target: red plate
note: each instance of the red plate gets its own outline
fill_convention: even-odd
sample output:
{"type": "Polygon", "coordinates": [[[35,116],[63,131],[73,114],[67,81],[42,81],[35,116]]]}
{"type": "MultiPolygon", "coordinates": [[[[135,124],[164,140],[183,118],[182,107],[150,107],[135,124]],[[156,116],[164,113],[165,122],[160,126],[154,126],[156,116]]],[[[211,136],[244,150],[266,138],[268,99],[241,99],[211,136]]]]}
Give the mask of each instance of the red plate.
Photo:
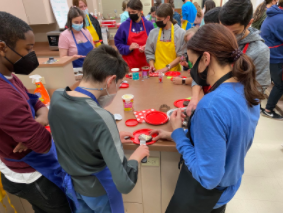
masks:
{"type": "Polygon", "coordinates": [[[180,76],[181,73],[179,72],[166,72],[165,75],[168,76],[175,77],[180,76]]]}
{"type": "Polygon", "coordinates": [[[138,121],[135,119],[130,119],[126,121],[125,124],[130,127],[133,127],[138,125],[138,121]]]}
{"type": "Polygon", "coordinates": [[[155,125],[161,125],[167,123],[169,119],[168,117],[165,113],[158,111],[153,111],[155,112],[150,112],[145,115],[145,120],[148,124],[155,125]]]}
{"type": "MultiPolygon", "coordinates": [[[[179,78],[186,78],[188,77],[182,76],[179,78]]],[[[173,81],[174,76],[173,78],[172,76],[171,81],[173,81]]]]}
{"type": "Polygon", "coordinates": [[[120,88],[128,88],[129,86],[129,84],[127,83],[122,83],[120,86],[120,88]]]}
{"type": "Polygon", "coordinates": [[[150,77],[158,77],[160,75],[157,73],[150,73],[150,77]]]}
{"type": "Polygon", "coordinates": [[[183,104],[184,101],[191,101],[188,99],[181,99],[174,102],[175,107],[180,108],[184,108],[185,106],[183,104]]]}
{"type": "MultiPolygon", "coordinates": [[[[149,135],[150,131],[152,131],[152,129],[142,129],[138,130],[133,133],[134,136],[135,137],[130,139],[132,140],[134,144],[140,145],[140,140],[138,139],[141,134],[144,134],[149,135]]],[[[145,143],[148,145],[151,145],[155,143],[156,141],[151,140],[153,141],[145,143]]],[[[153,134],[152,136],[153,138],[157,136],[157,134],[153,134]]]]}
{"type": "Polygon", "coordinates": [[[51,134],[51,131],[50,126],[45,126],[46,130],[50,132],[51,134]]]}

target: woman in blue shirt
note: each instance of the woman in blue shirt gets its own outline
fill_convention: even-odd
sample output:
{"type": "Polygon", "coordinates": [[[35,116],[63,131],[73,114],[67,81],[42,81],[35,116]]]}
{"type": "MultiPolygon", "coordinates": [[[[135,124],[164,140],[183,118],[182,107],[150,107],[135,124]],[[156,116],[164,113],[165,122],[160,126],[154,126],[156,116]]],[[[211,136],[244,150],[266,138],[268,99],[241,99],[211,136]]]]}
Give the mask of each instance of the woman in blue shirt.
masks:
{"type": "Polygon", "coordinates": [[[257,88],[261,86],[255,81],[255,68],[250,58],[239,50],[236,38],[229,30],[219,24],[208,24],[201,27],[188,43],[188,55],[190,60],[194,66],[191,70],[191,77],[202,86],[211,85],[212,87],[209,93],[202,98],[193,115],[188,122],[188,131],[182,128],[183,115],[181,109],[174,112],[170,118],[173,129],[173,133],[158,130],[152,131],[159,134],[155,140],[162,139],[171,139],[175,141],[177,150],[182,156],[182,167],[174,194],[168,206],[167,211],[171,213],[176,212],[180,213],[199,212],[205,213],[210,212],[224,212],[227,204],[233,197],[239,188],[244,170],[244,159],[253,141],[255,131],[260,115],[260,100],[265,98],[257,88]]]}

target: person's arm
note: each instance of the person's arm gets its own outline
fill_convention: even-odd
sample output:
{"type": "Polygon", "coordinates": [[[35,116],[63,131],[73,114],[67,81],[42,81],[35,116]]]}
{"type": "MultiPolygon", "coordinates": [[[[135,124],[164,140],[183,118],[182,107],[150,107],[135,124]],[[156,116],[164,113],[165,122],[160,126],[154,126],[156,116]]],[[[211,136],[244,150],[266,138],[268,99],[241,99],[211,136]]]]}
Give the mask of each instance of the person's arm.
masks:
{"type": "Polygon", "coordinates": [[[155,61],[155,54],[156,44],[157,40],[154,34],[154,31],[151,31],[149,34],[146,44],[145,51],[146,58],[149,63],[150,63],[150,61],[156,62],[155,61]]]}
{"type": "Polygon", "coordinates": [[[194,147],[188,138],[186,136],[186,132],[181,128],[176,129],[172,134],[172,138],[176,143],[176,147],[179,153],[182,155],[186,165],[191,172],[193,176],[204,188],[209,189],[213,189],[218,186],[222,179],[225,172],[226,148],[226,128],[221,120],[209,109],[201,109],[195,113],[193,121],[192,132],[193,133],[194,147]]]}
{"type": "Polygon", "coordinates": [[[191,116],[192,113],[196,108],[200,99],[200,96],[202,88],[201,86],[197,85],[195,81],[193,79],[192,84],[192,94],[191,99],[188,106],[186,110],[187,115],[190,116],[191,116]]]}
{"type": "Polygon", "coordinates": [[[94,139],[94,142],[98,142],[98,146],[104,160],[112,175],[113,180],[119,192],[126,194],[130,192],[134,187],[137,181],[138,171],[138,164],[143,158],[149,154],[148,147],[146,146],[140,146],[134,153],[129,160],[126,159],[120,139],[120,136],[117,127],[113,118],[112,118],[110,114],[103,120],[107,121],[107,125],[105,122],[99,124],[99,128],[96,128],[96,133],[99,131],[99,135],[94,139]]]}
{"type": "Polygon", "coordinates": [[[126,23],[123,23],[119,28],[114,38],[115,45],[119,51],[121,55],[129,55],[131,52],[130,47],[131,46],[127,45],[127,35],[125,31],[123,31],[122,25],[126,23]]]}
{"type": "Polygon", "coordinates": [[[49,113],[47,106],[46,108],[45,106],[41,108],[36,111],[36,116],[35,121],[42,125],[43,126],[47,126],[49,124],[48,117],[48,111],[49,113]]]}
{"type": "Polygon", "coordinates": [[[49,132],[45,129],[46,128],[34,120],[28,107],[27,108],[25,103],[20,100],[24,99],[12,89],[8,90],[0,96],[1,109],[0,114],[0,129],[10,136],[15,142],[21,142],[30,149],[38,153],[44,153],[50,149],[51,145],[51,136],[49,132]]]}

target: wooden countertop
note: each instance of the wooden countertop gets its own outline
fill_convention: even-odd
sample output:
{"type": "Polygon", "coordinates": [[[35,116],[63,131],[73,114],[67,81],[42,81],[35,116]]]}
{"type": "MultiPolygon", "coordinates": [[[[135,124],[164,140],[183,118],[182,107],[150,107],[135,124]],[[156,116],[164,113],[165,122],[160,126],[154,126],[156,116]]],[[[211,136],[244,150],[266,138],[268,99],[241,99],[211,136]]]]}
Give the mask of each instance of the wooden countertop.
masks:
{"type": "Polygon", "coordinates": [[[59,54],[59,50],[57,51],[53,51],[49,49],[49,43],[47,42],[36,42],[34,46],[34,50],[37,56],[39,57],[46,56],[46,57],[49,56],[53,56],[55,57],[61,55],[59,54]]]}
{"type": "MultiPolygon", "coordinates": [[[[166,125],[156,126],[150,125],[146,123],[140,124],[135,127],[129,127],[124,124],[126,120],[135,118],[133,112],[125,112],[123,108],[122,96],[125,94],[134,94],[134,105],[135,111],[139,111],[149,109],[153,109],[158,110],[162,104],[167,104],[171,109],[175,109],[174,101],[187,98],[191,96],[191,87],[183,85],[174,85],[171,80],[164,76],[163,83],[159,83],[158,77],[152,77],[143,81],[142,80],[134,81],[130,79],[126,79],[130,85],[130,87],[126,89],[119,89],[117,94],[113,102],[110,106],[105,108],[113,114],[118,114],[122,115],[123,119],[117,122],[117,124],[119,131],[124,131],[133,132],[139,129],[147,128],[152,129],[163,129],[167,131],[172,131],[171,126],[169,121],[166,125]]],[[[149,146],[151,151],[160,151],[177,152],[176,146],[174,142],[168,141],[159,141],[154,144],[149,146]]],[[[135,150],[138,146],[134,144],[123,144],[125,150],[135,150]]],[[[182,72],[182,76],[188,76],[188,72],[182,72]]]]}
{"type": "Polygon", "coordinates": [[[38,58],[39,64],[39,68],[46,68],[59,67],[63,67],[68,64],[75,60],[76,59],[72,56],[68,56],[68,57],[59,58],[59,57],[53,59],[59,60],[58,61],[52,64],[45,64],[48,60],[50,58],[38,58]]]}

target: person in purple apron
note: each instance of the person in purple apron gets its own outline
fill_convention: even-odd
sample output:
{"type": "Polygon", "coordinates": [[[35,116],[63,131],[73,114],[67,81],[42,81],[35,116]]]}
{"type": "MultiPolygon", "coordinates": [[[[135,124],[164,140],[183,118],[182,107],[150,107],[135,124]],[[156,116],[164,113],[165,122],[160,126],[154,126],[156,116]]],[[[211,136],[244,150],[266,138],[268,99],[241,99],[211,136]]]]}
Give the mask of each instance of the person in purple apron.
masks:
{"type": "Polygon", "coordinates": [[[73,63],[73,68],[79,68],[83,67],[84,58],[90,51],[94,49],[93,39],[89,31],[84,27],[86,26],[85,21],[85,17],[84,12],[77,7],[71,7],[68,14],[67,25],[67,29],[60,34],[59,43],[59,47],[60,57],[73,56],[77,59],[73,63]]]}
{"type": "Polygon", "coordinates": [[[150,134],[159,133],[155,140],[163,138],[174,140],[178,151],[182,156],[178,167],[182,166],[174,193],[167,208],[166,213],[218,213],[225,213],[226,205],[234,196],[239,189],[244,171],[245,156],[252,144],[256,127],[260,116],[260,101],[264,96],[258,89],[258,84],[255,79],[256,70],[251,59],[239,49],[236,38],[230,30],[219,24],[206,24],[200,28],[187,44],[189,58],[193,65],[191,76],[201,86],[212,85],[210,91],[201,100],[188,122],[188,129],[184,131],[182,124],[185,116],[180,109],[172,113],[170,120],[173,129],[173,133],[162,131],[154,131],[150,134]]]}
{"type": "Polygon", "coordinates": [[[122,197],[122,193],[127,194],[134,188],[137,181],[138,169],[138,165],[144,157],[149,156],[149,150],[147,146],[139,146],[127,161],[121,143],[125,142],[126,135],[132,135],[129,133],[119,133],[114,116],[104,108],[111,104],[124,77],[129,70],[126,63],[115,49],[106,45],[102,45],[91,51],[85,59],[83,67],[83,78],[79,86],[73,92],[69,88],[56,90],[52,97],[49,114],[49,119],[52,133],[56,147],[59,162],[62,167],[68,174],[65,178],[65,183],[68,190],[68,196],[73,199],[77,208],[80,212],[97,213],[123,213],[124,209],[122,197]]]}
{"type": "Polygon", "coordinates": [[[33,48],[35,41],[34,35],[31,28],[26,23],[14,16],[5,12],[0,12],[1,31],[0,32],[0,136],[0,166],[2,183],[5,191],[27,200],[32,206],[35,212],[40,213],[51,213],[58,212],[62,213],[71,212],[67,198],[63,191],[62,185],[63,181],[61,177],[54,175],[54,173],[62,174],[62,169],[58,163],[51,136],[44,126],[48,124],[48,110],[44,104],[39,101],[37,96],[29,93],[17,76],[11,73],[22,75],[28,75],[39,66],[38,60],[33,48]]]}

